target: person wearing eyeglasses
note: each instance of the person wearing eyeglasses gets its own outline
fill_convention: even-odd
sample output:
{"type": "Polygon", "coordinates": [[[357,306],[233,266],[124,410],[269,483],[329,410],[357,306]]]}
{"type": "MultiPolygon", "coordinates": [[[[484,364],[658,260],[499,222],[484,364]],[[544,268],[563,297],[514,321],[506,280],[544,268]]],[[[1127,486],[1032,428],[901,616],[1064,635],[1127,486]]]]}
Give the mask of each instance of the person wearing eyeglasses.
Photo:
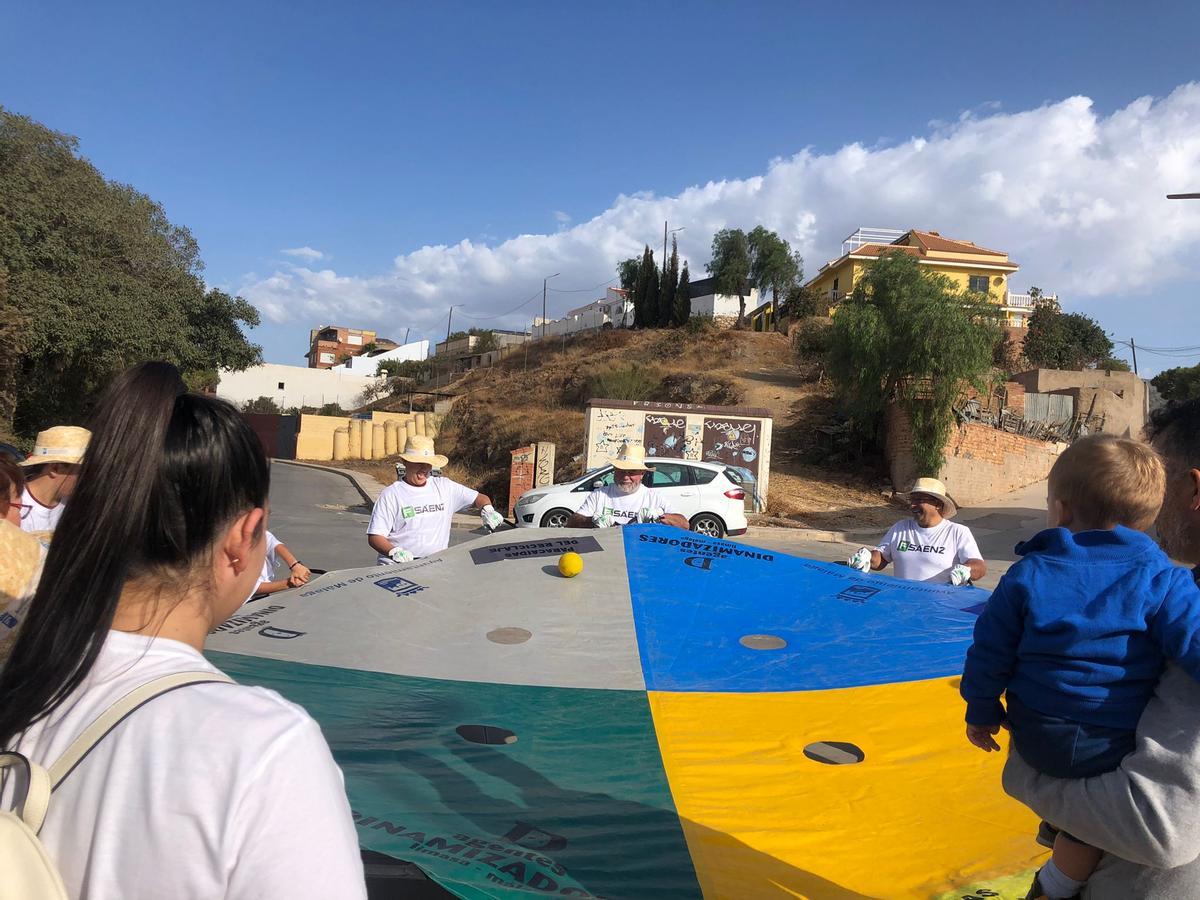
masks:
{"type": "Polygon", "coordinates": [[[9,647],[38,583],[47,548],[44,542],[20,529],[22,513],[30,507],[22,499],[25,483],[23,470],[9,457],[0,454],[0,665],[5,660],[9,647]]]}
{"type": "Polygon", "coordinates": [[[26,469],[22,503],[29,508],[21,510],[20,528],[29,533],[53,532],[64,511],[66,501],[74,491],[81,462],[90,438],[88,429],[72,426],[55,426],[39,433],[33,451],[28,458],[19,464],[26,469]]]}

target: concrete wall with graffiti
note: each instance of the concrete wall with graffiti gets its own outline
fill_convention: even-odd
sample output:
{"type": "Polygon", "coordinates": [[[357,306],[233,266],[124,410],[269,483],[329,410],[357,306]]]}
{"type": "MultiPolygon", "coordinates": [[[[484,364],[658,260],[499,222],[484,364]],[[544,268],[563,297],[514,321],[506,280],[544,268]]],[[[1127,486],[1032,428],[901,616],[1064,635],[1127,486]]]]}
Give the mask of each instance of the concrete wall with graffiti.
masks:
{"type": "Polygon", "coordinates": [[[772,419],[768,410],[762,408],[705,406],[686,404],[592,399],[588,404],[584,471],[605,465],[625,442],[644,445],[648,464],[654,458],[671,458],[720,463],[749,470],[757,481],[755,509],[764,508],[769,484],[772,419]]]}

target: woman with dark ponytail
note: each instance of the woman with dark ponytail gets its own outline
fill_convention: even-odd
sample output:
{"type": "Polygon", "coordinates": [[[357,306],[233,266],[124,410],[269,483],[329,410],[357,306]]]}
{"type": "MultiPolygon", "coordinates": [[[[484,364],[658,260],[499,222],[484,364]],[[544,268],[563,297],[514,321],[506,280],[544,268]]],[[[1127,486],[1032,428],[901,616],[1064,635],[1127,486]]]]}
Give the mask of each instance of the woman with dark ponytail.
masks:
{"type": "MultiPolygon", "coordinates": [[[[259,441],[230,404],[187,391],[173,366],[150,362],[129,370],[109,389],[96,412],[79,482],[52,542],[39,586],[0,678],[0,746],[48,767],[95,718],[121,696],[161,675],[217,670],[200,655],[207,634],[234,613],[254,587],[264,560],[269,468],[259,441]]],[[[317,725],[303,710],[266,689],[211,683],[189,685],[161,695],[120,722],[54,791],[40,836],[73,898],[135,900],[139,898],[364,898],[365,889],[356,838],[340,775],[317,725]]]]}

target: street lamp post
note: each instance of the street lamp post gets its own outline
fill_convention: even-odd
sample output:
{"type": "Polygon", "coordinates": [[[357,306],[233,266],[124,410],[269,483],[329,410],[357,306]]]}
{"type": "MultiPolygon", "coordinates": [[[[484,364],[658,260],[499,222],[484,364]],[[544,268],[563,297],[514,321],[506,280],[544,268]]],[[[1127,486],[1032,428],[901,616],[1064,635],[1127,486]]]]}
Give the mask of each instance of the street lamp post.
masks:
{"type": "Polygon", "coordinates": [[[542,336],[544,340],[546,335],[547,317],[547,283],[549,278],[558,276],[561,273],[555,273],[545,277],[543,284],[543,309],[542,336]]]}

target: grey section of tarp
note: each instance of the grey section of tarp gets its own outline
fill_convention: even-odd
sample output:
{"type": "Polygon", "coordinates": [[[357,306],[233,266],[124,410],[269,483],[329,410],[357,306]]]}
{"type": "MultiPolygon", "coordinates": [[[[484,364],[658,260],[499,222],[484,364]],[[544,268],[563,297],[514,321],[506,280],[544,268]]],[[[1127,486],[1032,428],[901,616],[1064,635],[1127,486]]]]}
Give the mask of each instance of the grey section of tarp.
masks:
{"type": "Polygon", "coordinates": [[[490,535],[408,564],[327,573],[302,588],[249,603],[208,638],[205,649],[320,665],[426,678],[551,687],[645,690],[645,685],[633,618],[621,528],[601,530],[521,529],[490,535]],[[560,576],[556,565],[562,552],[577,547],[585,551],[583,572],[572,579],[560,576]],[[488,563],[477,562],[487,550],[488,563]],[[523,629],[531,636],[519,641],[523,629]]]}

